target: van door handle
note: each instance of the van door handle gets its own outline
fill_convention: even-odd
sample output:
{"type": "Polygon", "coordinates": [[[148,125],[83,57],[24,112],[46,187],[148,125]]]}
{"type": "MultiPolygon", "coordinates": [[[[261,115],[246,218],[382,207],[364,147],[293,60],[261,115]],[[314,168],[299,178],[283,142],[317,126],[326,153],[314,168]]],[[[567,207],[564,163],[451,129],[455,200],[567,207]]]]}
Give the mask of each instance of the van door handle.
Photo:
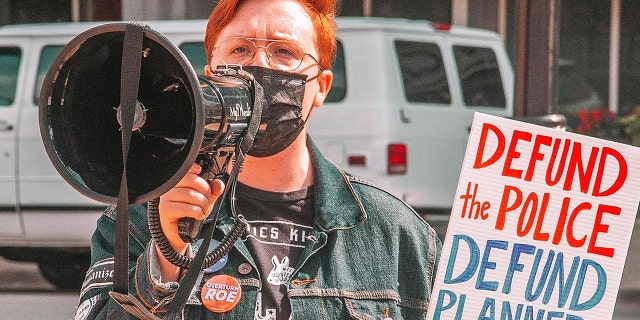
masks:
{"type": "Polygon", "coordinates": [[[2,120],[1,122],[0,120],[0,131],[12,131],[13,129],[13,125],[12,125],[6,121],[2,120]]]}
{"type": "Polygon", "coordinates": [[[401,109],[399,110],[400,116],[400,118],[403,123],[410,123],[411,119],[410,118],[410,114],[407,110],[403,109],[401,109]]]}

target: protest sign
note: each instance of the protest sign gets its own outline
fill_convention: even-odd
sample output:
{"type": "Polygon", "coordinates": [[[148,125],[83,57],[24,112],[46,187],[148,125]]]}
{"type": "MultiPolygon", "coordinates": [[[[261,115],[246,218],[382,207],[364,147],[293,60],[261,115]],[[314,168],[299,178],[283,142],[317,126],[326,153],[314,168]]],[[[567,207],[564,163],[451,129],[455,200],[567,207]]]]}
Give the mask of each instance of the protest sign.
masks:
{"type": "Polygon", "coordinates": [[[640,198],[640,148],[484,114],[476,113],[473,123],[430,303],[428,319],[538,320],[559,319],[577,320],[588,319],[611,319],[640,198]]]}

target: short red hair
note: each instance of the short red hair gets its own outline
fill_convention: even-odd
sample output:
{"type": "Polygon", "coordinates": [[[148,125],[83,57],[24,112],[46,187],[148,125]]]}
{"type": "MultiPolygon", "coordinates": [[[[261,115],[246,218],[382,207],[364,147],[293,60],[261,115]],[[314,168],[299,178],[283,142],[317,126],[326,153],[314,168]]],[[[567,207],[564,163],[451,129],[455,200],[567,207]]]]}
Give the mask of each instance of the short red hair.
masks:
{"type": "MultiPolygon", "coordinates": [[[[314,28],[316,37],[314,42],[319,55],[318,58],[320,67],[325,70],[330,69],[336,55],[336,42],[335,33],[337,28],[334,20],[336,13],[336,0],[291,0],[298,2],[307,12],[311,18],[314,28]]],[[[215,44],[221,31],[230,21],[233,17],[237,8],[242,2],[252,0],[220,0],[210,15],[208,22],[204,41],[204,45],[207,55],[208,61],[211,61],[211,56],[213,52],[215,44]]]]}

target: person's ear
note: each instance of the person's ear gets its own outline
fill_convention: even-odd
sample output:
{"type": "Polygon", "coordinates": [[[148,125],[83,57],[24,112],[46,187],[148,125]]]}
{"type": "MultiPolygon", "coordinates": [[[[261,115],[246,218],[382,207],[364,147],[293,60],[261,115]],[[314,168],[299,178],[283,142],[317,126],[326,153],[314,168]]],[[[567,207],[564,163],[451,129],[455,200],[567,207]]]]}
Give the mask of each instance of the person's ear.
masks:
{"type": "Polygon", "coordinates": [[[211,76],[213,75],[210,65],[205,65],[204,68],[204,74],[207,76],[211,76]]]}
{"type": "Polygon", "coordinates": [[[332,82],[333,78],[333,73],[329,70],[323,70],[317,79],[318,86],[318,90],[315,95],[312,105],[314,107],[320,107],[323,103],[331,87],[332,82]]]}

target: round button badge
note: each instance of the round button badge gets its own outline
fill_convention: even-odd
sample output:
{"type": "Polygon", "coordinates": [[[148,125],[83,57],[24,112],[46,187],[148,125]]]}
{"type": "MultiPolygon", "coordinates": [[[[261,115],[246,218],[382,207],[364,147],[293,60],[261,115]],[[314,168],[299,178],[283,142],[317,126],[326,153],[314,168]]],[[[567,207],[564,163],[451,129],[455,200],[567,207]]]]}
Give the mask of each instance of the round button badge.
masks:
{"type": "Polygon", "coordinates": [[[235,307],[240,300],[242,291],[238,280],[228,275],[218,275],[209,279],[204,285],[201,291],[201,299],[205,308],[214,313],[223,313],[229,311],[235,307]]]}
{"type": "Polygon", "coordinates": [[[252,266],[248,263],[241,263],[238,268],[238,272],[243,275],[248,275],[253,270],[252,266]]]}
{"type": "MultiPolygon", "coordinates": [[[[221,259],[214,264],[209,267],[204,269],[204,273],[214,273],[220,270],[227,264],[228,260],[228,254],[225,254],[221,259]]],[[[214,239],[212,239],[210,243],[209,247],[207,251],[209,253],[213,251],[221,242],[214,239]]],[[[202,238],[192,245],[195,254],[197,253],[203,242],[202,238]]]]}

